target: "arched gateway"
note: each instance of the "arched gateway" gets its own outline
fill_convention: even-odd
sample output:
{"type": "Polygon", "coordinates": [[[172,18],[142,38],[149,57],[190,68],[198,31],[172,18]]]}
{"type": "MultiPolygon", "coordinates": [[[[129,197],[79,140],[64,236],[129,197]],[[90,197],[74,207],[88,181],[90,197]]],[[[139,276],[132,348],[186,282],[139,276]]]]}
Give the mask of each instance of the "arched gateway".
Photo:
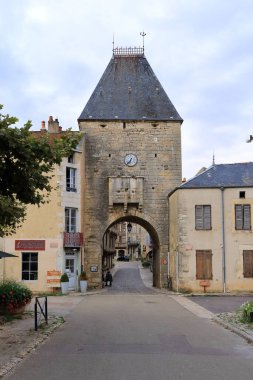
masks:
{"type": "Polygon", "coordinates": [[[81,114],[78,120],[80,130],[84,132],[85,148],[84,176],[80,176],[84,182],[83,227],[85,234],[84,257],[84,265],[87,270],[90,284],[95,286],[101,284],[101,264],[102,256],[101,243],[105,230],[117,221],[132,221],[141,225],[149,232],[155,242],[155,263],[154,282],[155,286],[160,287],[166,283],[167,275],[168,241],[168,207],[167,194],[181,183],[181,128],[182,120],[165,92],[146,59],[142,48],[122,49],[113,49],[113,56],[93,93],[81,114]],[[97,273],[88,270],[94,267],[98,268],[97,273]]]}

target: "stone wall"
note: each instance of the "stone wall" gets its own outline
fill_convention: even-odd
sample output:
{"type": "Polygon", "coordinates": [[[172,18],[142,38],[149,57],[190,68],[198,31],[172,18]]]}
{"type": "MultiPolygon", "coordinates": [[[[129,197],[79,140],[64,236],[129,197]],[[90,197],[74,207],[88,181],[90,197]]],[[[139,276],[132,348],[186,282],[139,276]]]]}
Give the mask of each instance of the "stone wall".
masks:
{"type": "Polygon", "coordinates": [[[101,246],[103,235],[108,227],[119,220],[127,220],[137,222],[149,231],[156,244],[155,271],[155,284],[160,287],[166,282],[167,270],[168,238],[168,204],[167,197],[169,192],[181,183],[181,123],[176,121],[154,123],[146,121],[132,122],[114,121],[102,122],[92,120],[79,123],[80,130],[85,133],[84,203],[84,224],[82,229],[85,233],[85,243],[84,250],[85,264],[88,269],[92,265],[99,265],[99,273],[88,273],[91,286],[100,284],[101,278],[101,246]],[[123,204],[116,204],[109,208],[109,177],[118,177],[138,177],[143,178],[143,204],[141,209],[134,203],[128,204],[125,210],[123,204]],[[136,166],[128,167],[124,162],[124,158],[129,152],[136,155],[138,159],[136,166]]]}

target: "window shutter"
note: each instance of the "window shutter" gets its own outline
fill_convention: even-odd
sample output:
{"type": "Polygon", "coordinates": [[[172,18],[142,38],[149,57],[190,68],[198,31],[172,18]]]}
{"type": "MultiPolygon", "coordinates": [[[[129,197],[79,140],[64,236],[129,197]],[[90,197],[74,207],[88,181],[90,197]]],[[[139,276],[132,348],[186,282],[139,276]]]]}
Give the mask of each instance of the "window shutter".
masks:
{"type": "Polygon", "coordinates": [[[211,229],[211,206],[209,205],[205,205],[203,211],[204,227],[204,229],[209,229],[207,230],[211,229]]]}
{"type": "Polygon", "coordinates": [[[204,269],[204,252],[200,251],[196,251],[196,279],[203,279],[204,269]]]}
{"type": "Polygon", "coordinates": [[[243,229],[248,230],[252,229],[251,228],[251,209],[250,205],[244,205],[243,209],[244,213],[244,218],[243,218],[244,220],[243,229]]]}
{"type": "Polygon", "coordinates": [[[201,205],[196,205],[195,208],[195,229],[198,230],[203,229],[203,206],[201,205]]]}
{"type": "Polygon", "coordinates": [[[196,253],[196,279],[206,280],[208,279],[212,279],[212,251],[210,250],[197,250],[196,253]]]}
{"type": "Polygon", "coordinates": [[[212,277],[212,252],[210,251],[206,251],[205,254],[206,258],[205,263],[205,271],[206,279],[212,279],[213,275],[212,277]]]}
{"type": "Polygon", "coordinates": [[[244,250],[243,253],[243,271],[244,277],[248,278],[252,278],[253,276],[253,250],[244,250]]]}
{"type": "Polygon", "coordinates": [[[244,229],[243,228],[243,220],[242,205],[235,205],[235,229],[238,230],[244,229]]]}

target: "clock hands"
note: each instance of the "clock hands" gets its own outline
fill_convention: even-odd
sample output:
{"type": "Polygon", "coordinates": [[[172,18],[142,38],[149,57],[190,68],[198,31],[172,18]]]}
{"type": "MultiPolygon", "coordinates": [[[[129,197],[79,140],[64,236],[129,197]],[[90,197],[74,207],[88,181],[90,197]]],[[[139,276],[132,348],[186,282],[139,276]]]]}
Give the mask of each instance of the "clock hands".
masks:
{"type": "Polygon", "coordinates": [[[128,166],[132,161],[132,157],[131,156],[130,160],[127,161],[128,166]]]}

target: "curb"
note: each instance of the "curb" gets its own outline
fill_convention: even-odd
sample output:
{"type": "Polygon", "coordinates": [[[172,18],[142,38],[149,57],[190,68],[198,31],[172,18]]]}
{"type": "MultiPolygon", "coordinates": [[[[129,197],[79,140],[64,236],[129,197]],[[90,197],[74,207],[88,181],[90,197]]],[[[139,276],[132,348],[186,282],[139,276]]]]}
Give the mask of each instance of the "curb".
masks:
{"type": "Polygon", "coordinates": [[[239,336],[243,338],[247,341],[247,343],[253,344],[253,337],[251,336],[246,332],[240,329],[229,323],[225,322],[218,317],[216,316],[215,315],[212,319],[213,321],[222,326],[226,329],[231,331],[238,335],[239,336]]]}

